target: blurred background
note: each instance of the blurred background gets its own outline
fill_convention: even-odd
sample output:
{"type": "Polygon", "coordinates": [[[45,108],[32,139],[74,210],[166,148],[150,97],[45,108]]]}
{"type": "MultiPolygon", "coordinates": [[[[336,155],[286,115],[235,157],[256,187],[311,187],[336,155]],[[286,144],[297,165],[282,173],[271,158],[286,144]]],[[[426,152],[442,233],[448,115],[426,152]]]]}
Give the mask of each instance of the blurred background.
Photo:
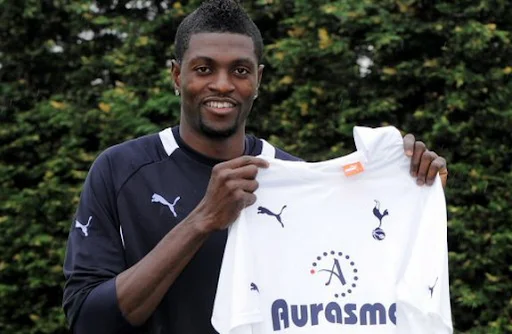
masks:
{"type": "MultiPolygon", "coordinates": [[[[392,0],[258,0],[241,2],[261,29],[266,44],[264,81],[249,121],[249,132],[268,139],[274,144],[311,162],[353,152],[352,126],[357,125],[375,126],[390,125],[411,133],[448,160],[449,174],[446,196],[448,204],[452,310],[456,333],[512,333],[512,197],[511,193],[512,135],[512,2],[508,0],[392,0]]],[[[108,146],[177,124],[180,110],[169,73],[175,31],[182,18],[202,1],[50,0],[0,0],[0,333],[68,333],[61,307],[63,279],[62,267],[67,235],[85,176],[95,157],[108,146]]]]}

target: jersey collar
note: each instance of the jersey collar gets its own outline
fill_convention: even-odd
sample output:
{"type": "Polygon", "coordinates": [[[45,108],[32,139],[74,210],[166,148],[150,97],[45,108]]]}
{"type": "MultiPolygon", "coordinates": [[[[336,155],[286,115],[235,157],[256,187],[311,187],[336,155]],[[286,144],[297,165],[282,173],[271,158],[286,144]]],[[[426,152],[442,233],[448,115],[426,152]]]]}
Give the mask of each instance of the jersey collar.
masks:
{"type": "MultiPolygon", "coordinates": [[[[202,163],[212,166],[225,161],[209,157],[195,150],[185,143],[181,137],[179,131],[179,127],[178,125],[171,128],[168,128],[160,132],[160,137],[166,151],[169,156],[178,148],[193,159],[202,163]]],[[[244,155],[251,155],[255,156],[261,153],[262,146],[260,141],[253,136],[246,134],[245,141],[244,155]]]]}

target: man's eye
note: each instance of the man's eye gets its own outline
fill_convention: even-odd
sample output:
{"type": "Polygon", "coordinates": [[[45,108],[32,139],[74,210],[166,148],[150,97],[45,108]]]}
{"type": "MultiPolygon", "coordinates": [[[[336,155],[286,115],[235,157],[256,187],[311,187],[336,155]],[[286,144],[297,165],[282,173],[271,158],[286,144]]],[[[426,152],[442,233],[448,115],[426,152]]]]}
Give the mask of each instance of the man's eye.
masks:
{"type": "Polygon", "coordinates": [[[243,68],[238,68],[236,69],[235,70],[236,74],[242,75],[246,75],[250,73],[249,72],[247,69],[243,68]]]}
{"type": "Polygon", "coordinates": [[[199,66],[201,67],[197,67],[196,70],[198,72],[201,74],[205,74],[210,72],[210,69],[208,67],[204,66],[199,66]]]}

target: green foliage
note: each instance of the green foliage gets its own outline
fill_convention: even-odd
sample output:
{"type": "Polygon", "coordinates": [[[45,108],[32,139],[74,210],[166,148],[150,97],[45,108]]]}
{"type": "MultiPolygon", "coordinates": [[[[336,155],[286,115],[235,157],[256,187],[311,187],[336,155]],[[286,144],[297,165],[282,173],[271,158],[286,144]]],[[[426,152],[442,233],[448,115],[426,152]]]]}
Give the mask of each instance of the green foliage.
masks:
{"type": "MultiPolygon", "coordinates": [[[[512,154],[512,93],[511,2],[503,0],[472,1],[364,0],[331,1],[323,0],[259,0],[243,2],[261,29],[266,43],[263,85],[250,120],[249,131],[266,138],[292,153],[313,161],[346,154],[354,149],[351,130],[354,125],[380,126],[390,124],[415,135],[448,160],[450,175],[447,188],[453,318],[458,333],[512,333],[512,243],[511,174],[512,154]],[[372,61],[369,66],[360,66],[363,57],[372,61]]],[[[174,96],[167,63],[172,57],[173,38],[180,20],[200,2],[103,0],[47,1],[0,1],[0,284],[0,333],[67,333],[61,306],[63,277],[62,268],[67,234],[86,172],[97,154],[110,145],[178,123],[179,99],[174,96]]]]}

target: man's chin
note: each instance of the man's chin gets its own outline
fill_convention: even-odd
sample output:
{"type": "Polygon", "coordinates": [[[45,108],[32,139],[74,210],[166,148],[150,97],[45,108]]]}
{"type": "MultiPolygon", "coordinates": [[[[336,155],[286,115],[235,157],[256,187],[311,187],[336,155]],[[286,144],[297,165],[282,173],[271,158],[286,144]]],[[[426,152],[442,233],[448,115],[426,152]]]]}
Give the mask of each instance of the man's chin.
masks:
{"type": "Polygon", "coordinates": [[[214,140],[223,140],[229,138],[234,135],[237,131],[237,126],[235,125],[230,127],[224,128],[216,128],[203,123],[200,124],[200,129],[203,134],[207,137],[214,140]]]}

